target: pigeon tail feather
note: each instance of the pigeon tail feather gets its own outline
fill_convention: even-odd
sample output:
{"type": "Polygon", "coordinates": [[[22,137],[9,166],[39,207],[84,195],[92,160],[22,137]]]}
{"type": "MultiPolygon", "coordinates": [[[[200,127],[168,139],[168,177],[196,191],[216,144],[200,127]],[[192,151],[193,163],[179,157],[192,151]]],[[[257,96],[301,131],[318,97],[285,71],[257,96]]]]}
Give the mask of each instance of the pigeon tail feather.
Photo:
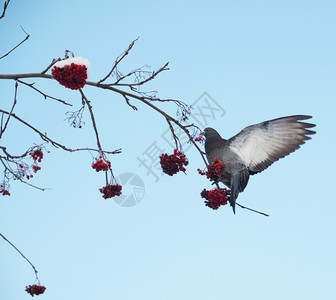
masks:
{"type": "Polygon", "coordinates": [[[236,173],[232,179],[231,185],[230,204],[232,208],[234,213],[235,213],[235,206],[237,197],[240,192],[244,191],[244,190],[247,185],[249,178],[249,170],[246,168],[244,168],[244,169],[236,173]]]}

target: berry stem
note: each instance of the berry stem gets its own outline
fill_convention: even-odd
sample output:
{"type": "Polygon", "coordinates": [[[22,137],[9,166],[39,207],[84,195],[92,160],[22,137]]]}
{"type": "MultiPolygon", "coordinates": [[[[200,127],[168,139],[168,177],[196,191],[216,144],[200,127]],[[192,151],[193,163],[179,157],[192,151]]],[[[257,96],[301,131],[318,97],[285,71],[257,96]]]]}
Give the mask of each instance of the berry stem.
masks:
{"type": "Polygon", "coordinates": [[[0,232],[0,236],[14,248],[26,261],[30,264],[33,269],[35,273],[36,279],[37,280],[39,281],[38,276],[38,272],[35,267],[27,257],[12,243],[2,234],[0,232]]]}
{"type": "Polygon", "coordinates": [[[96,137],[96,140],[98,148],[101,152],[103,152],[99,137],[99,136],[96,124],[94,114],[92,108],[92,106],[90,102],[87,98],[82,90],[83,89],[79,89],[80,93],[81,93],[82,99],[87,105],[89,110],[92,122],[92,123],[96,137]]]}

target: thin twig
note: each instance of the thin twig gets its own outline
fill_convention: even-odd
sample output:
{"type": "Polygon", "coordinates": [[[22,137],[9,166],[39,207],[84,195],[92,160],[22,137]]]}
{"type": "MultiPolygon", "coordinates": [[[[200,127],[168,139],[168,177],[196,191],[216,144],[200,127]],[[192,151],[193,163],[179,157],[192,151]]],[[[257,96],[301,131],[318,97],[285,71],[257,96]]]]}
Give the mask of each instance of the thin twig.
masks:
{"type": "Polygon", "coordinates": [[[42,191],[49,190],[51,190],[48,188],[42,188],[27,182],[27,181],[24,180],[13,171],[10,167],[5,164],[4,159],[8,164],[7,158],[0,156],[0,160],[3,165],[5,169],[6,170],[13,175],[14,178],[29,186],[37,189],[42,191]]]}
{"type": "Polygon", "coordinates": [[[20,80],[18,80],[16,81],[27,86],[33,89],[42,95],[45,99],[49,98],[57,101],[65,105],[69,106],[73,106],[72,104],[68,103],[63,100],[46,94],[40,90],[33,86],[35,84],[33,83],[30,84],[20,80]]]}
{"type": "Polygon", "coordinates": [[[18,83],[16,80],[15,84],[14,99],[12,107],[8,115],[7,121],[6,122],[4,126],[5,127],[1,127],[0,138],[1,138],[6,129],[9,122],[11,116],[13,112],[15,106],[17,102],[17,95],[18,83]]]}
{"type": "Polygon", "coordinates": [[[79,89],[80,92],[82,97],[82,100],[87,104],[89,111],[92,122],[92,126],[93,126],[96,137],[96,140],[98,148],[101,152],[103,152],[101,144],[99,137],[98,129],[97,128],[93,111],[92,106],[90,102],[82,90],[83,89],[79,89]]]}
{"type": "Polygon", "coordinates": [[[53,59],[49,66],[44,70],[40,73],[45,74],[56,62],[61,61],[61,58],[57,58],[59,59],[53,59]]]}
{"type": "Polygon", "coordinates": [[[0,17],[1,20],[5,15],[5,13],[9,4],[10,0],[6,0],[8,1],[5,1],[2,14],[0,17]]]}
{"type": "MultiPolygon", "coordinates": [[[[135,77],[135,81],[139,78],[141,78],[141,74],[148,74],[152,73],[153,72],[143,70],[145,67],[149,67],[146,65],[144,66],[131,71],[125,75],[118,71],[120,70],[115,70],[115,75],[117,79],[112,85],[118,85],[118,83],[129,77],[131,77],[133,74],[135,77]]],[[[142,75],[144,76],[146,75],[142,75]]]]}
{"type": "Polygon", "coordinates": [[[66,117],[66,121],[67,120],[71,127],[78,128],[82,128],[82,124],[84,124],[86,123],[82,121],[84,109],[85,109],[85,102],[84,102],[79,110],[75,111],[68,111],[65,113],[66,117]]]}
{"type": "MultiPolygon", "coordinates": [[[[92,106],[90,102],[82,90],[83,89],[79,89],[80,92],[82,97],[82,100],[88,107],[92,123],[93,128],[96,136],[96,140],[99,151],[100,150],[99,152],[103,154],[108,152],[102,150],[102,148],[100,140],[98,131],[92,106]]],[[[114,180],[115,180],[115,178],[111,167],[109,167],[109,169],[111,173],[111,179],[114,180]]],[[[106,184],[108,184],[108,178],[107,171],[105,172],[106,178],[106,184]]]]}
{"type": "Polygon", "coordinates": [[[135,43],[139,38],[139,36],[137,39],[133,40],[129,46],[128,46],[127,50],[123,52],[120,56],[118,56],[114,63],[114,64],[110,71],[104,78],[99,81],[98,80],[98,84],[102,83],[103,82],[112,75],[113,71],[117,68],[118,64],[128,55],[130,50],[131,50],[135,43]]]}
{"type": "Polygon", "coordinates": [[[119,83],[121,80],[125,78],[134,74],[140,71],[136,70],[131,72],[125,76],[120,80],[118,80],[114,83],[109,85],[111,85],[111,86],[115,85],[122,86],[126,86],[131,87],[140,86],[154,79],[157,75],[163,71],[168,70],[170,69],[165,67],[169,66],[168,65],[169,63],[168,61],[164,66],[157,70],[158,71],[151,72],[151,75],[146,78],[146,79],[132,83],[119,83]]]}
{"type": "Polygon", "coordinates": [[[181,141],[180,143],[179,139],[175,133],[175,131],[172,125],[170,120],[167,117],[166,120],[168,124],[174,140],[176,149],[178,149],[182,148],[181,141]]]}
{"type": "Polygon", "coordinates": [[[0,57],[0,60],[7,56],[13,51],[26,41],[31,36],[23,29],[22,25],[21,28],[24,32],[26,35],[26,36],[22,41],[9,51],[7,53],[0,57]]]}
{"type": "MultiPolygon", "coordinates": [[[[119,149],[112,151],[108,151],[99,149],[89,148],[83,148],[71,149],[51,139],[46,135],[41,132],[37,129],[22,119],[14,114],[12,114],[12,117],[19,121],[40,135],[41,139],[47,142],[50,142],[54,147],[58,148],[58,147],[66,151],[71,152],[84,151],[88,151],[103,152],[107,154],[117,154],[121,153],[121,149],[119,149]]],[[[10,113],[1,109],[0,108],[0,113],[8,114],[10,113]]]]}
{"type": "Polygon", "coordinates": [[[123,95],[124,98],[126,102],[132,109],[137,111],[138,110],[137,107],[131,104],[130,105],[130,101],[129,98],[125,95],[123,95]]]}
{"type": "Polygon", "coordinates": [[[0,146],[0,149],[3,151],[7,158],[16,159],[20,159],[28,155],[32,150],[32,148],[29,148],[24,154],[20,155],[11,155],[11,154],[7,152],[7,148],[3,146],[0,146]]]}
{"type": "Polygon", "coordinates": [[[30,264],[34,271],[36,278],[36,280],[40,280],[38,278],[38,272],[35,267],[27,257],[12,243],[2,234],[0,232],[0,236],[14,248],[26,261],[30,264]]]}

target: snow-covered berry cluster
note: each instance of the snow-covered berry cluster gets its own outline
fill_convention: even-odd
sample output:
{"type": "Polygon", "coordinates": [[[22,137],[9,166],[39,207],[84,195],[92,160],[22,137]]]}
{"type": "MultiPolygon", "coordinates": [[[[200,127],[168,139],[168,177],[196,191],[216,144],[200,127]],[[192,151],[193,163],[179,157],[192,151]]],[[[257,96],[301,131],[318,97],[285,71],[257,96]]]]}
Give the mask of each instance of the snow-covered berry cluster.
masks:
{"type": "Polygon", "coordinates": [[[92,168],[96,170],[97,172],[102,171],[107,171],[111,166],[111,162],[105,159],[101,156],[99,156],[99,158],[92,164],[92,168]]]}
{"type": "Polygon", "coordinates": [[[114,185],[109,184],[104,187],[99,189],[99,190],[103,195],[102,197],[105,199],[111,198],[116,196],[120,196],[122,194],[121,189],[122,191],[122,186],[118,184],[114,184],[114,185]]]}
{"type": "Polygon", "coordinates": [[[225,164],[220,162],[219,162],[218,158],[215,158],[213,163],[207,166],[208,171],[204,173],[202,170],[198,169],[199,174],[203,175],[207,175],[206,176],[210,181],[217,182],[219,181],[221,175],[224,174],[225,170],[225,164]]]}
{"type": "Polygon", "coordinates": [[[174,149],[174,153],[171,155],[166,154],[168,153],[161,154],[160,158],[160,162],[163,172],[171,176],[181,171],[185,172],[186,171],[185,166],[187,166],[189,162],[184,154],[176,149],[174,149]]]}
{"type": "Polygon", "coordinates": [[[51,73],[52,71],[52,77],[58,81],[62,85],[68,88],[75,90],[82,88],[85,85],[89,75],[90,64],[88,60],[81,57],[75,57],[73,58],[66,59],[56,63],[53,67],[51,73]]]}
{"type": "Polygon", "coordinates": [[[46,289],[46,287],[45,286],[37,285],[33,284],[35,285],[31,285],[27,286],[26,287],[25,291],[31,295],[33,298],[34,296],[35,295],[39,295],[44,293],[46,289]]]}
{"type": "Polygon", "coordinates": [[[231,191],[225,188],[215,188],[217,189],[208,190],[204,189],[201,193],[201,197],[206,199],[204,202],[206,206],[207,206],[215,210],[217,210],[220,206],[225,205],[226,205],[229,200],[230,192],[231,191]]]}

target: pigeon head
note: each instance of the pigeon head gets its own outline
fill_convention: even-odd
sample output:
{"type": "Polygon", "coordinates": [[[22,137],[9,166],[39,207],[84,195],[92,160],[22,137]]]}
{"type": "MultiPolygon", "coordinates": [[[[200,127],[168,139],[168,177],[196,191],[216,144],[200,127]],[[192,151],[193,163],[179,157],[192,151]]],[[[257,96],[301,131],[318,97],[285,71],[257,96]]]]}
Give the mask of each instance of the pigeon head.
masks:
{"type": "Polygon", "coordinates": [[[211,128],[207,127],[209,128],[205,128],[203,134],[206,139],[206,140],[214,138],[219,139],[221,139],[221,137],[217,131],[215,129],[211,128]]]}

